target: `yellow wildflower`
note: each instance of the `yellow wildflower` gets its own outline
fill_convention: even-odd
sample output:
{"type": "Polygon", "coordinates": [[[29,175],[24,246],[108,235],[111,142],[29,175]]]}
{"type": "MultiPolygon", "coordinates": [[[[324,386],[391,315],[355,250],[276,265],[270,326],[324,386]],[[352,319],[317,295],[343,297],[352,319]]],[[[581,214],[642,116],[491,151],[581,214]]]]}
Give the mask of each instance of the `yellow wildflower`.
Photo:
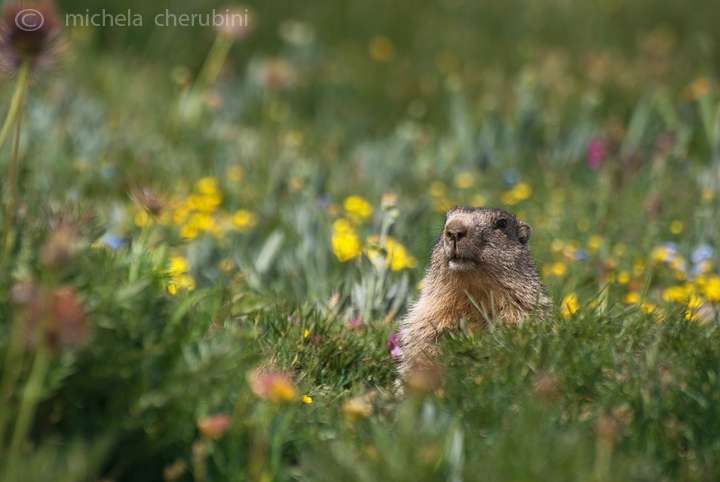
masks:
{"type": "Polygon", "coordinates": [[[529,198],[532,194],[532,190],[530,186],[526,183],[518,183],[513,189],[504,192],[501,196],[501,203],[508,205],[514,205],[521,201],[529,198]]]}
{"type": "MultiPolygon", "coordinates": [[[[407,268],[413,268],[417,266],[417,260],[410,254],[404,246],[393,238],[389,236],[385,240],[385,245],[381,247],[386,249],[386,259],[385,257],[386,266],[389,265],[392,271],[398,271],[407,268]]],[[[374,262],[381,254],[378,249],[368,249],[368,257],[374,262]]],[[[379,236],[375,235],[367,238],[368,243],[378,245],[380,241],[379,236]]]]}
{"type": "Polygon", "coordinates": [[[344,262],[361,255],[362,251],[360,240],[355,227],[348,219],[340,218],[333,223],[332,243],[333,251],[339,261],[344,262]]]}
{"type": "Polygon", "coordinates": [[[561,308],[563,317],[567,317],[578,312],[579,307],[576,294],[574,293],[570,293],[564,297],[561,303],[561,308]]]}
{"type": "Polygon", "coordinates": [[[349,196],[344,202],[343,206],[349,217],[358,223],[360,223],[368,219],[373,214],[373,209],[369,202],[359,196],[349,196]]]}
{"type": "Polygon", "coordinates": [[[487,200],[484,196],[480,194],[476,194],[471,198],[471,202],[470,203],[472,207],[482,207],[486,205],[487,201],[487,200]]]}
{"type": "Polygon", "coordinates": [[[707,300],[712,302],[716,302],[720,301],[720,278],[718,275],[714,275],[708,279],[702,290],[703,294],[707,300]]]}
{"type": "Polygon", "coordinates": [[[147,212],[143,210],[144,211],[140,211],[135,215],[134,220],[135,224],[140,227],[144,227],[147,223],[149,219],[149,216],[147,212]]]}
{"type": "Polygon", "coordinates": [[[455,178],[455,186],[460,189],[467,189],[473,186],[475,180],[474,175],[470,172],[464,172],[459,174],[455,178]]]}
{"type": "Polygon", "coordinates": [[[670,262],[676,258],[676,254],[674,249],[671,247],[666,245],[664,246],[658,246],[654,248],[651,252],[651,258],[656,262],[670,262]]]}
{"type": "Polygon", "coordinates": [[[680,286],[674,286],[663,291],[663,296],[662,294],[664,300],[670,302],[672,301],[677,302],[681,302],[685,300],[687,296],[685,290],[680,286]]]}
{"type": "Polygon", "coordinates": [[[645,302],[641,302],[641,308],[646,315],[655,311],[657,307],[653,304],[645,302]]]}
{"type": "Polygon", "coordinates": [[[627,250],[627,246],[623,243],[619,243],[614,246],[613,251],[613,255],[617,257],[621,257],[625,254],[627,250]]]}
{"type": "Polygon", "coordinates": [[[566,265],[561,262],[554,262],[550,267],[550,273],[553,275],[560,277],[566,274],[567,270],[566,265]]]}
{"type": "Polygon", "coordinates": [[[692,309],[696,309],[702,306],[703,302],[701,298],[696,295],[692,295],[687,299],[687,303],[688,307],[692,309]]]}
{"type": "Polygon", "coordinates": [[[303,403],[309,404],[313,402],[312,398],[310,396],[306,395],[305,394],[302,398],[303,403]]]}
{"type": "Polygon", "coordinates": [[[220,270],[224,272],[225,273],[229,273],[234,269],[235,265],[231,258],[226,258],[220,261],[219,266],[220,270]]]}
{"type": "Polygon", "coordinates": [[[168,291],[172,294],[176,294],[179,287],[180,288],[184,288],[191,292],[195,287],[195,281],[193,277],[187,274],[188,268],[187,260],[181,256],[172,256],[170,259],[170,266],[168,273],[172,278],[170,283],[168,286],[168,291]]]}
{"type": "Polygon", "coordinates": [[[703,96],[709,93],[711,89],[711,83],[708,77],[704,76],[700,76],[687,86],[685,88],[683,91],[685,98],[691,101],[694,101],[703,96]]]}
{"type": "Polygon", "coordinates": [[[587,247],[588,251],[592,254],[598,251],[602,244],[602,237],[596,234],[589,237],[587,244],[587,247]]]}
{"type": "Polygon", "coordinates": [[[375,36],[370,41],[368,48],[370,55],[374,60],[382,62],[388,62],[395,56],[395,47],[392,41],[388,38],[384,36],[375,36]]]}
{"type": "Polygon", "coordinates": [[[640,277],[643,273],[645,268],[643,260],[637,260],[633,262],[632,268],[633,272],[633,276],[638,277],[640,277]]]}
{"type": "Polygon", "coordinates": [[[183,202],[179,202],[174,208],[173,213],[173,222],[180,224],[184,223],[187,219],[191,211],[191,207],[187,201],[183,202]]]}
{"type": "Polygon", "coordinates": [[[181,237],[188,239],[192,239],[198,236],[200,232],[196,226],[188,225],[190,224],[184,224],[180,229],[180,233],[181,237]]]}
{"type": "Polygon", "coordinates": [[[240,231],[245,231],[257,225],[258,219],[256,214],[244,209],[239,209],[241,210],[236,211],[232,218],[232,225],[235,230],[240,231]]]}
{"type": "Polygon", "coordinates": [[[641,297],[640,296],[637,292],[631,291],[626,294],[623,298],[623,302],[627,304],[636,304],[640,301],[641,297]]]}
{"type": "Polygon", "coordinates": [[[673,220],[670,225],[670,229],[673,234],[680,234],[683,230],[683,223],[679,220],[673,220]]]}
{"type": "Polygon", "coordinates": [[[218,191],[218,184],[216,179],[212,177],[206,177],[199,180],[196,184],[195,188],[197,192],[205,195],[217,193],[218,191]]]}
{"type": "Polygon", "coordinates": [[[181,274],[186,273],[188,269],[188,264],[186,258],[179,256],[170,256],[170,268],[168,271],[169,274],[173,276],[177,276],[181,274]]]}
{"type": "Polygon", "coordinates": [[[626,284],[629,282],[630,278],[630,274],[626,271],[620,271],[622,272],[618,273],[617,279],[618,283],[622,284],[626,284]]]}
{"type": "Polygon", "coordinates": [[[444,196],[446,191],[446,187],[444,183],[440,181],[433,181],[430,185],[430,192],[433,197],[440,197],[444,196]]]}
{"type": "Polygon", "coordinates": [[[228,179],[234,182],[240,182],[244,176],[244,169],[238,165],[234,165],[227,168],[226,173],[228,179]]]}

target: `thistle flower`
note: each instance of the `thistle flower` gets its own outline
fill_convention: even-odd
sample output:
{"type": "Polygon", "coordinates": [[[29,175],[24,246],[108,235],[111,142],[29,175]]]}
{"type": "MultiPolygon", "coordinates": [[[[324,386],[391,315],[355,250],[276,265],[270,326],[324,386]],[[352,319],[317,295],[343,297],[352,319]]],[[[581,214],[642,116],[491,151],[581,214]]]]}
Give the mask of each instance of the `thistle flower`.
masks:
{"type": "Polygon", "coordinates": [[[29,75],[34,76],[51,71],[55,66],[65,46],[61,33],[61,24],[56,14],[54,6],[49,0],[37,3],[11,3],[5,7],[0,25],[0,71],[10,76],[16,75],[24,61],[28,63],[29,75]]]}

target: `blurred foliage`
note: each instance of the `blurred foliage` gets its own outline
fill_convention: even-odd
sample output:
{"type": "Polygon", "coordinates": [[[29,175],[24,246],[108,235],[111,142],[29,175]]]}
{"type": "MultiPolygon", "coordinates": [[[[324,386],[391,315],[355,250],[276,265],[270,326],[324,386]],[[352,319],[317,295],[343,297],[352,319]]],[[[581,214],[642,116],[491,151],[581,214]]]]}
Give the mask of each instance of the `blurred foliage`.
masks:
{"type": "MultiPolygon", "coordinates": [[[[720,142],[720,38],[712,20],[720,13],[718,2],[630,1],[450,2],[248,3],[250,28],[236,39],[207,27],[155,27],[156,14],[206,13],[227,6],[219,2],[97,2],[91,6],[70,0],[58,4],[60,18],[69,13],[140,14],[142,27],[68,27],[64,70],[38,77],[26,94],[10,149],[0,150],[0,188],[4,201],[0,240],[0,480],[17,480],[475,480],[479,474],[490,480],[713,480],[718,478],[718,357],[720,142]],[[464,326],[440,341],[438,373],[410,380],[405,396],[395,394],[396,324],[421,282],[446,209],[455,205],[495,206],[510,210],[534,227],[530,245],[556,310],[547,320],[509,327],[497,322],[481,333],[464,326]],[[17,184],[4,174],[18,164],[17,184]]],[[[11,87],[0,93],[3,106],[11,104],[11,87]]]]}

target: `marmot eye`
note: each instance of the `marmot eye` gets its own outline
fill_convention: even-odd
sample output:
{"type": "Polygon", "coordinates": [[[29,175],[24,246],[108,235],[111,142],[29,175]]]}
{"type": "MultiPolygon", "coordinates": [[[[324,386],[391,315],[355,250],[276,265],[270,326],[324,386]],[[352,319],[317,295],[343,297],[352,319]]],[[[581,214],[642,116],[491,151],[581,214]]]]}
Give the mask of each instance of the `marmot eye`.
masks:
{"type": "Polygon", "coordinates": [[[507,223],[506,219],[503,218],[496,221],[495,226],[498,229],[504,229],[507,227],[507,223]]]}

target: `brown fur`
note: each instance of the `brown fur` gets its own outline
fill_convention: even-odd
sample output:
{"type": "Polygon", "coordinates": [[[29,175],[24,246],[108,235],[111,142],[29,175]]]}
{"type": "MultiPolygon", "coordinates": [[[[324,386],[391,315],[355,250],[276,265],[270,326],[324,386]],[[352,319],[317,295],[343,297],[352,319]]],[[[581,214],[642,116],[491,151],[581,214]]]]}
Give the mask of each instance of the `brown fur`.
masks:
{"type": "Polygon", "coordinates": [[[512,214],[493,208],[452,208],[447,214],[442,236],[434,248],[429,269],[419,298],[411,307],[401,322],[402,330],[401,342],[403,358],[399,368],[402,377],[429,364],[433,351],[430,344],[437,340],[439,333],[457,327],[459,319],[465,319],[478,328],[486,327],[487,318],[499,317],[509,323],[518,323],[534,311],[543,313],[551,307],[551,301],[544,293],[531,258],[528,244],[531,228],[512,214]]]}

